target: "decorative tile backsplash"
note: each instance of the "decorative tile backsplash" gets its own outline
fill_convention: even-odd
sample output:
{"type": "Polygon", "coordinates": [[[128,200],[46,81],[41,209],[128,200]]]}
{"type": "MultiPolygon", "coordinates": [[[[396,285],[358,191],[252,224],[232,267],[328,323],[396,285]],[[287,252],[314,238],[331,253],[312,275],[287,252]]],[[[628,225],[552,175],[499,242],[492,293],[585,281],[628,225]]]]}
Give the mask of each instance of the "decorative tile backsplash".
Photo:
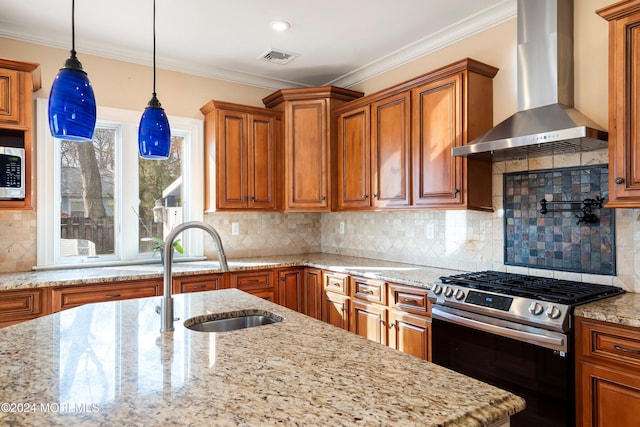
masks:
{"type": "Polygon", "coordinates": [[[504,174],[504,212],[505,264],[509,265],[607,275],[615,275],[615,216],[612,209],[600,208],[598,202],[594,208],[588,204],[600,197],[608,199],[608,168],[604,166],[583,166],[578,167],[519,172],[504,174]],[[543,200],[547,201],[545,214],[543,200]],[[593,224],[585,220],[593,219],[593,224]],[[589,198],[586,205],[582,202],[589,198]]]}

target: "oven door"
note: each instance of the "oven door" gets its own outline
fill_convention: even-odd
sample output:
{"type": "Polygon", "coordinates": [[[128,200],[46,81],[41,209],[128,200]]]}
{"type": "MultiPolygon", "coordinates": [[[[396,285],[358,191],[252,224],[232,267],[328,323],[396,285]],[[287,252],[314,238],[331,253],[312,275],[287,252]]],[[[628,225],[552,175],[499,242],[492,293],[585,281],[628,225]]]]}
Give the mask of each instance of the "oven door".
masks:
{"type": "Polygon", "coordinates": [[[562,427],[574,425],[573,364],[569,336],[493,318],[448,307],[432,305],[432,362],[511,392],[525,399],[527,408],[511,418],[511,427],[533,426],[562,427]]]}

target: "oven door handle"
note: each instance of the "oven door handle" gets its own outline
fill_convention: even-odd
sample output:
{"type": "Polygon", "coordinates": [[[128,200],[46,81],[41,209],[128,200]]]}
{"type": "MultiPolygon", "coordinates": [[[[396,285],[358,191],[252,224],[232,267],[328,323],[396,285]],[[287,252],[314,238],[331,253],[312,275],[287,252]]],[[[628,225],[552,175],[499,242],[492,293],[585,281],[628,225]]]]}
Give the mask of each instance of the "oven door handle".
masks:
{"type": "Polygon", "coordinates": [[[439,310],[433,306],[432,311],[432,317],[438,319],[490,333],[531,343],[566,352],[567,344],[564,337],[555,337],[528,332],[495,325],[476,320],[439,310]]]}

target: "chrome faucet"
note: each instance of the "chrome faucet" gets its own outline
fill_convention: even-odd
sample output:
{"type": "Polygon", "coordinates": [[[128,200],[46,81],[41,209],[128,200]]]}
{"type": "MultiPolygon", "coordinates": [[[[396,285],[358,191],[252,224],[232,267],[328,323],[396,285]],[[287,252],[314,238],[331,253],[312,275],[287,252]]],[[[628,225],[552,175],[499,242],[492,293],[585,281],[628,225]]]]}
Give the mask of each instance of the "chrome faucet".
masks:
{"type": "Polygon", "coordinates": [[[217,246],[218,259],[220,264],[220,271],[225,272],[229,271],[226,257],[220,237],[216,230],[211,226],[203,222],[197,221],[190,221],[178,225],[171,230],[166,239],[164,250],[165,261],[164,266],[164,286],[161,310],[162,323],[161,332],[170,332],[174,330],[173,324],[174,320],[173,312],[172,283],[173,242],[179,234],[188,229],[197,228],[204,230],[212,237],[217,246]]]}

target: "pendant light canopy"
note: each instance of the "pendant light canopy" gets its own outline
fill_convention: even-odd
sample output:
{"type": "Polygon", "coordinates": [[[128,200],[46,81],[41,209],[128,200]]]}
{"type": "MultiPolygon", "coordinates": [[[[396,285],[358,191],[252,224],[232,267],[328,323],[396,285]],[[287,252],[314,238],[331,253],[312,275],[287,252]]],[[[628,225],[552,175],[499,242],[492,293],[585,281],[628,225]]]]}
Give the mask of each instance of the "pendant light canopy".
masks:
{"type": "Polygon", "coordinates": [[[96,123],[96,104],[93,89],[87,75],[77,57],[75,49],[75,0],[72,0],[72,45],[71,56],[66,61],[63,67],[54,79],[49,98],[48,109],[49,126],[53,137],[73,141],[92,141],[96,123]]]}
{"type": "Polygon", "coordinates": [[[156,2],[154,0],[153,5],[153,90],[152,97],[147,106],[141,118],[138,133],[139,154],[141,158],[152,159],[168,159],[171,146],[171,131],[167,116],[156,95],[156,2]]]}

